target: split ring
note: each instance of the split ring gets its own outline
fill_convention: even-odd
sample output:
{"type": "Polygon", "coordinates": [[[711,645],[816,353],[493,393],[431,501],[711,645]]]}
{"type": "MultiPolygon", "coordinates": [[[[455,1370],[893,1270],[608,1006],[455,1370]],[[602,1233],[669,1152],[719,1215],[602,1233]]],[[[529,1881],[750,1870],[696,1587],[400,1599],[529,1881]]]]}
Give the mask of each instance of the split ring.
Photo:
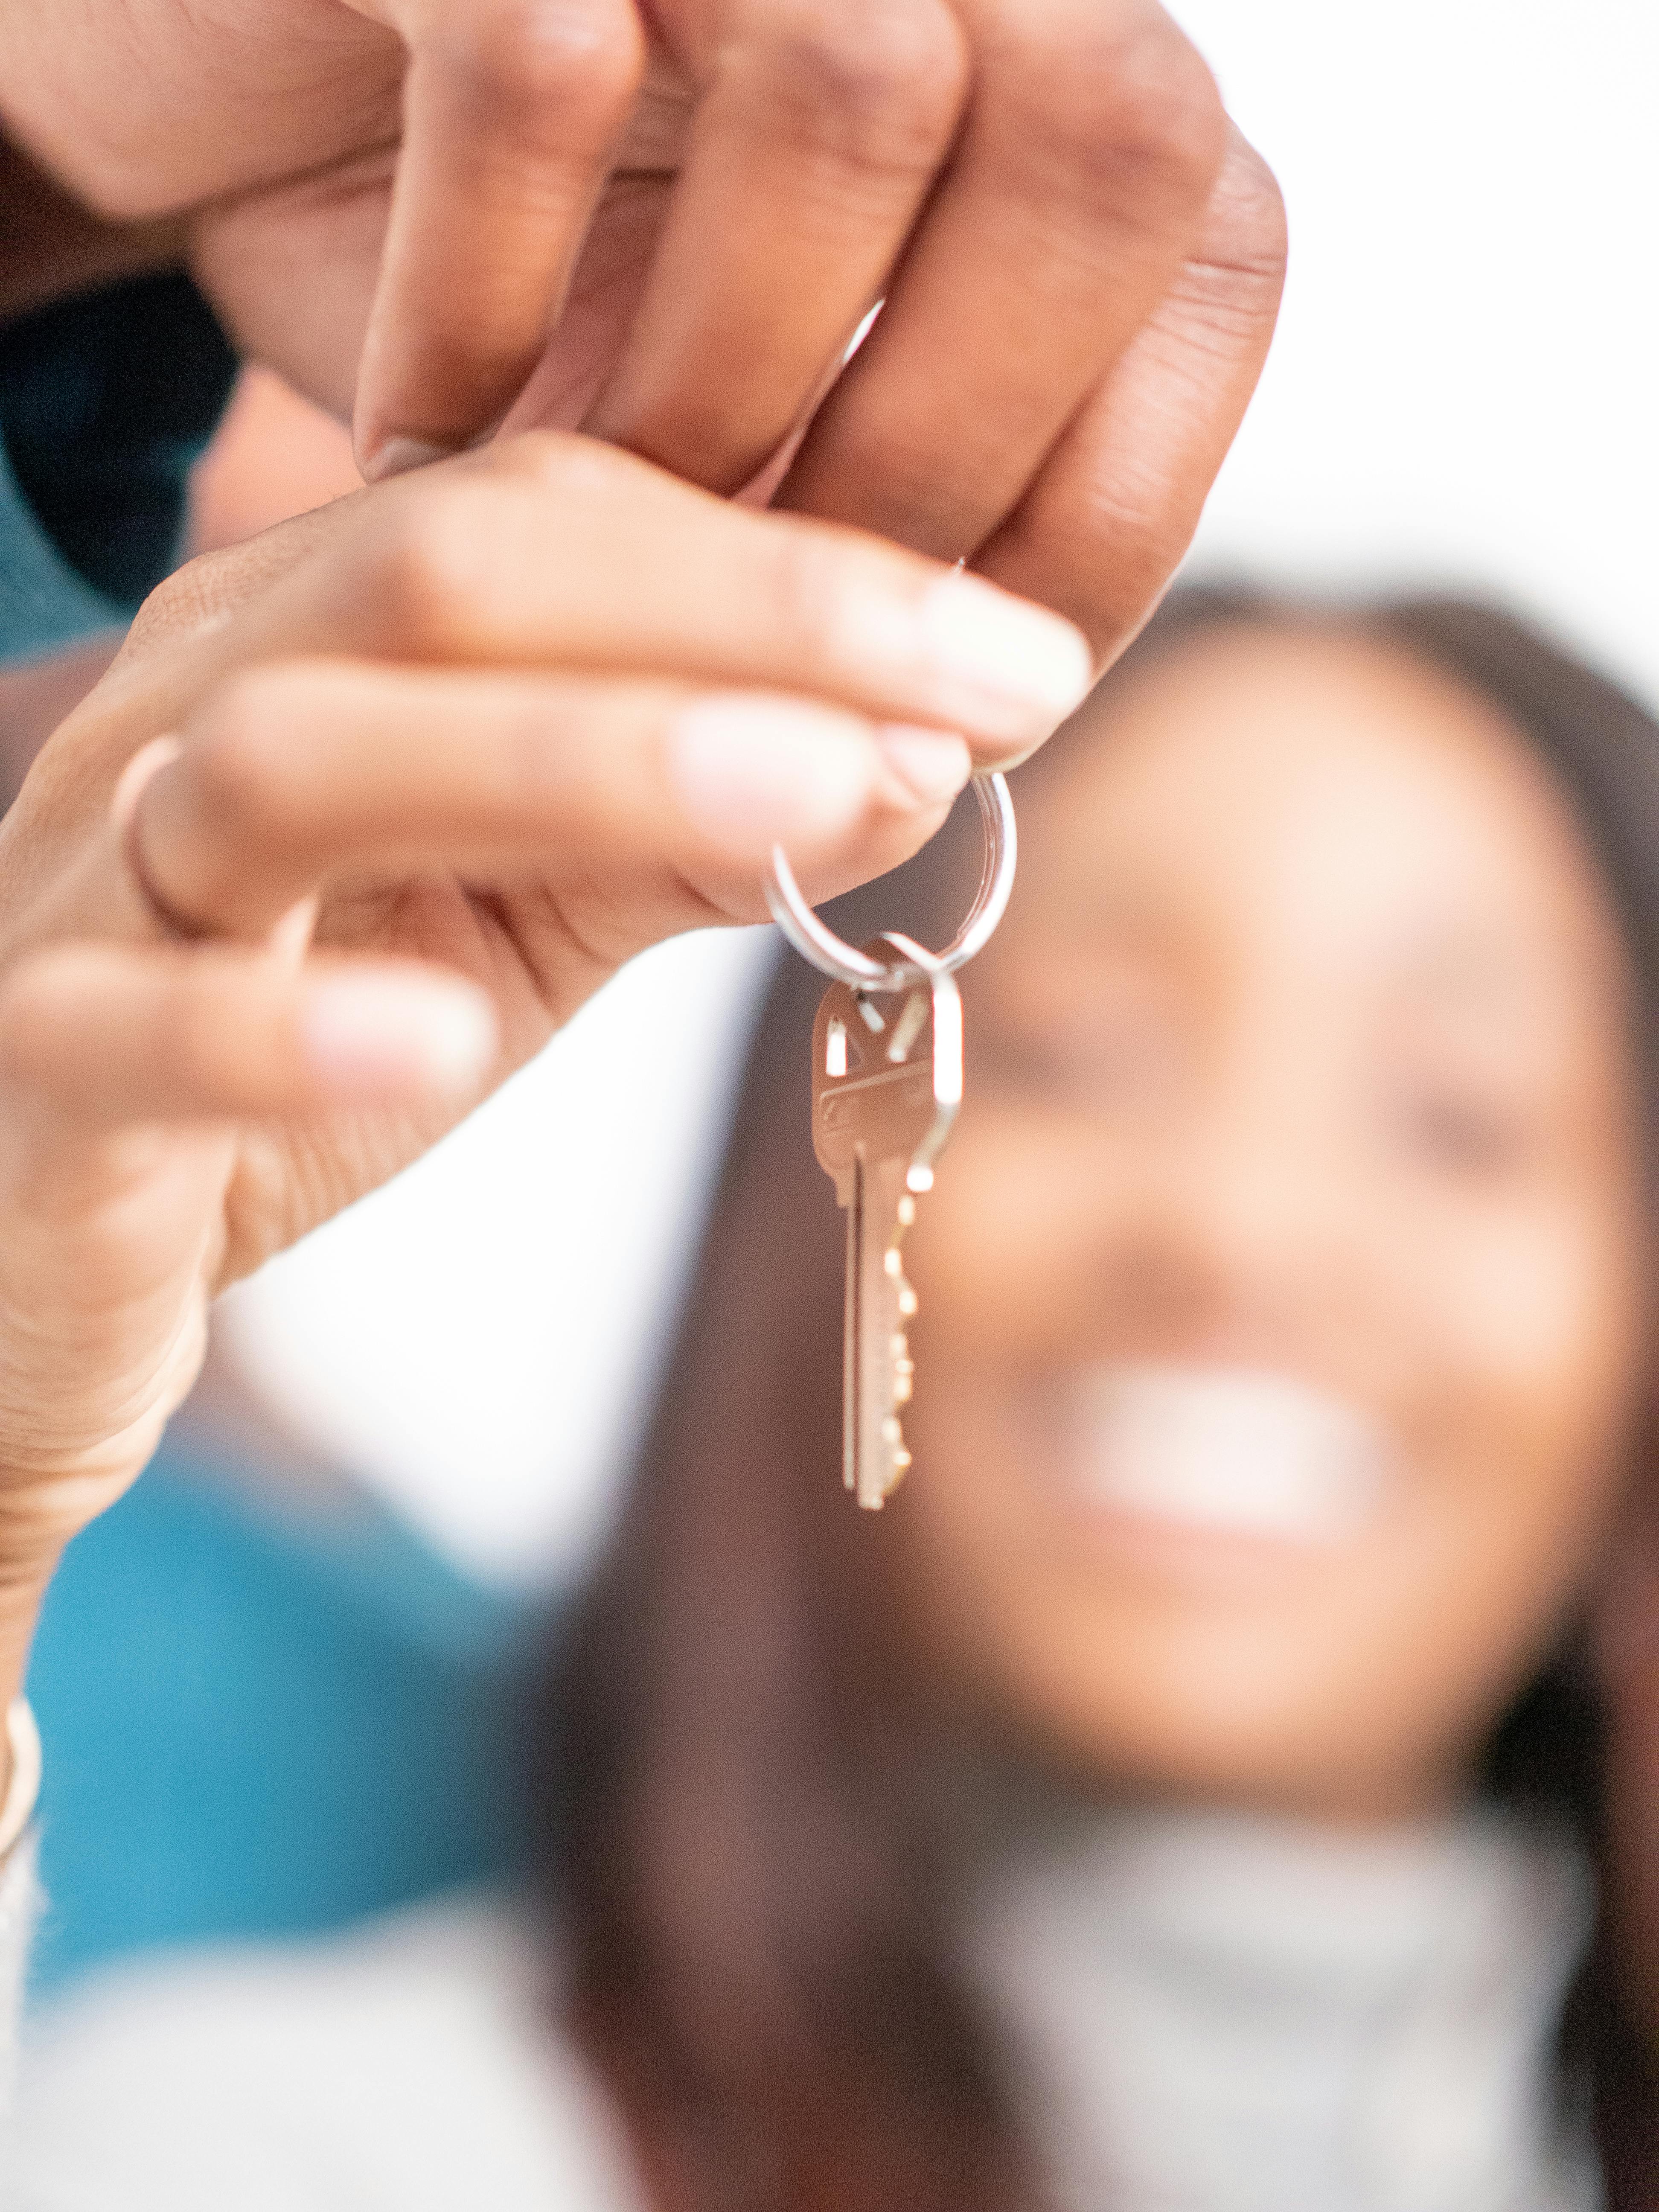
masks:
{"type": "MultiPolygon", "coordinates": [[[[1001,920],[1012,888],[1017,860],[1017,834],[1012,799],[1003,774],[994,772],[970,779],[985,833],[985,850],[979,886],[965,921],[946,948],[931,957],[936,969],[948,974],[961,967],[984,946],[1001,920]]],[[[903,963],[884,963],[849,945],[831,931],[805,900],[781,845],[775,845],[765,890],[771,915],[795,950],[825,974],[853,988],[895,989],[913,978],[916,969],[903,963]]]]}

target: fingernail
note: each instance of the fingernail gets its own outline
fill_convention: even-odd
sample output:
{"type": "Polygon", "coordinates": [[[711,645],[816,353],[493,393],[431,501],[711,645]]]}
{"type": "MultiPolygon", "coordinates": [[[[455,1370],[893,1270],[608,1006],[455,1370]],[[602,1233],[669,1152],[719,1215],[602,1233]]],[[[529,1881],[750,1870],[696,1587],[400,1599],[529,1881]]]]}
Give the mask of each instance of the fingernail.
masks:
{"type": "Polygon", "coordinates": [[[1013,710],[1006,726],[1012,735],[1028,735],[1034,722],[1047,730],[1075,709],[1088,692],[1093,677],[1090,649],[1081,633],[1067,621],[974,576],[954,574],[934,583],[923,596],[921,611],[924,638],[945,674],[975,695],[1013,710]]]}
{"type": "Polygon", "coordinates": [[[493,1063],[497,1048],[496,1024],[488,1003],[477,990],[424,976],[345,975],[313,983],[306,995],[301,1016],[302,1047],[308,1065],[331,1091],[348,1096],[413,1087],[436,1091],[463,1091],[478,1084],[493,1063]]]}
{"type": "Polygon", "coordinates": [[[734,696],[702,699],[679,712],[667,732],[667,765],[671,782],[692,825],[734,857],[763,859],[773,843],[829,841],[851,827],[871,799],[872,763],[861,732],[840,727],[831,717],[793,709],[786,703],[734,696]]]}
{"type": "Polygon", "coordinates": [[[360,463],[366,483],[379,482],[447,458],[455,449],[406,437],[395,436],[384,441],[371,454],[365,456],[360,463]]]}
{"type": "Polygon", "coordinates": [[[877,742],[890,765],[920,804],[936,805],[953,799],[967,782],[973,764],[965,741],[956,734],[904,725],[885,725],[876,729],[877,742]]]}

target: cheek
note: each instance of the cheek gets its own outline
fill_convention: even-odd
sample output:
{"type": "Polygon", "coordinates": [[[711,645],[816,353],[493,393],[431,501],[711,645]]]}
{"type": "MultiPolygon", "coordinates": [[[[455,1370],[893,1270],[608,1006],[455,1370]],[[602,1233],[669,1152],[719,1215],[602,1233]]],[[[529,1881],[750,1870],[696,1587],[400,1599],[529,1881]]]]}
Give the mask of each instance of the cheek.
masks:
{"type": "Polygon", "coordinates": [[[908,1426],[917,1464],[894,1517],[924,1638],[957,1686],[1112,1778],[1342,1810],[1373,1804],[1467,1756],[1531,1670],[1595,1569],[1614,1506],[1632,1425],[1644,1291],[1632,1228],[1638,1211],[1576,1193],[1474,1209],[1393,1205],[1335,1232],[1328,1254],[1352,1322],[1320,1381],[1363,1402],[1400,1442],[1402,1478],[1364,1538],[1251,1587],[1128,1563],[1046,1492],[1042,1470],[1022,1463],[1006,1414],[1024,1376],[1051,1364],[1139,1354],[1133,1299],[1118,1294],[1144,1255],[1146,1193],[1091,1133],[1046,1117],[1042,1130],[988,1102],[961,1126],[914,1231],[909,1268],[919,1291],[917,1395],[908,1426]]]}
{"type": "Polygon", "coordinates": [[[912,1334],[927,1372],[943,1378],[965,1369],[988,1380],[998,1369],[1061,1349],[1086,1314],[1095,1237],[1088,1225],[1115,1209],[1097,1132],[1046,1118],[1039,1131],[1015,1111],[966,1104],[940,1166],[936,1189],[920,1204],[907,1243],[906,1266],[921,1302],[912,1334]]]}
{"type": "Polygon", "coordinates": [[[1507,1211],[1486,1231],[1443,1239],[1434,1266],[1415,1274],[1417,1309],[1422,1316],[1415,1381],[1403,1376],[1399,1425],[1421,1498],[1413,1519],[1421,1535],[1425,1660],[1446,1670],[1449,1698],[1461,1680],[1472,1703],[1501,1702],[1595,1572],[1632,1448],[1641,1361],[1639,1323],[1646,1293],[1635,1241],[1627,1230],[1638,1210],[1633,1192],[1628,1210],[1563,1199],[1507,1211]]]}

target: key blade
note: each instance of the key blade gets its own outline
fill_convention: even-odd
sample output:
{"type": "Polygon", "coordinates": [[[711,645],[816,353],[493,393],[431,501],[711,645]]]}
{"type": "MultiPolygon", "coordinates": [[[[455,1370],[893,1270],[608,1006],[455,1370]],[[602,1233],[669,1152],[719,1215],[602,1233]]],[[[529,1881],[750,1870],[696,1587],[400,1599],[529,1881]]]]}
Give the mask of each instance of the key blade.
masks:
{"type": "MultiPolygon", "coordinates": [[[[933,1164],[949,1133],[962,1094],[962,1026],[959,994],[951,976],[913,974],[891,991],[861,991],[837,983],[821,1002],[814,1035],[813,1120],[815,1152],[848,1213],[843,1382],[843,1480],[866,1510],[879,1508],[911,1462],[902,1427],[914,1372],[908,1334],[916,1300],[902,1267],[902,1240],[915,1214],[915,1194],[932,1186],[933,1164]]],[[[868,950],[886,960],[894,949],[879,939],[868,950]]]]}
{"type": "Polygon", "coordinates": [[[853,1261],[858,1308],[849,1340],[849,1440],[844,1472],[861,1508],[878,1510],[896,1487],[911,1463],[902,1426],[913,1370],[907,1332],[915,1308],[915,1294],[902,1272],[902,1238],[915,1215],[915,1200],[906,1187],[906,1164],[901,1157],[866,1163],[860,1171],[856,1260],[853,1261]]]}
{"type": "Polygon", "coordinates": [[[864,1241],[865,1179],[862,1164],[855,1159],[851,1170],[837,1181],[838,1200],[847,1213],[843,1329],[842,1466],[844,1487],[854,1492],[858,1491],[860,1440],[860,1356],[865,1336],[861,1325],[864,1289],[861,1263],[864,1241]]]}

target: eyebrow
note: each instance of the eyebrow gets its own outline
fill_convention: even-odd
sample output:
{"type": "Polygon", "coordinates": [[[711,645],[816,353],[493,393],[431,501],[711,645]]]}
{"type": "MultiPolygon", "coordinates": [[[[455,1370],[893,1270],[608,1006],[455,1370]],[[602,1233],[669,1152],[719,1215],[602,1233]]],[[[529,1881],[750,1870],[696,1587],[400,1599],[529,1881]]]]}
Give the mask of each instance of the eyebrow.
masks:
{"type": "MultiPolygon", "coordinates": [[[[1394,994],[1413,994],[1448,1009],[1523,1014],[1560,1003],[1575,994],[1562,962],[1539,958],[1539,948],[1494,932],[1477,917],[1442,915],[1408,927],[1392,945],[1382,946],[1370,985],[1394,994]]],[[[1169,901],[1156,881],[1091,884],[1084,900],[1057,901],[1040,915],[1042,928],[1054,927],[1079,951],[1121,951],[1132,959],[1175,951],[1190,939],[1179,901],[1169,901]]],[[[1022,943],[1018,951],[1027,958],[1031,947],[1022,943]]]]}
{"type": "Polygon", "coordinates": [[[1537,1000],[1540,981],[1534,963],[1486,934],[1451,930],[1417,942],[1401,957],[1393,973],[1395,981],[1446,996],[1471,1001],[1537,1000]]]}
{"type": "Polygon", "coordinates": [[[1622,1020],[1616,988],[1609,994],[1606,978],[1571,974],[1565,962],[1529,957],[1526,951],[1482,935],[1452,933],[1420,943],[1390,972],[1385,986],[1397,1018],[1415,1016],[1492,1042],[1499,1034],[1539,1045],[1568,1033],[1580,1021],[1622,1020]]]}

